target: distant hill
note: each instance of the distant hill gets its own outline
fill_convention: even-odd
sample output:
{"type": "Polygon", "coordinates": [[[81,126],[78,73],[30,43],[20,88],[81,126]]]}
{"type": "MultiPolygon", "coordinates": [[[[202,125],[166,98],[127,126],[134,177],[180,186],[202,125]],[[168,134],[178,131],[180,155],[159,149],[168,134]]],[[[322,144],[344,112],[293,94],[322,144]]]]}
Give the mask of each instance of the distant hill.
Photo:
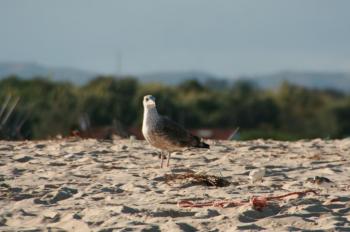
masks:
{"type": "Polygon", "coordinates": [[[82,70],[74,68],[64,67],[49,67],[41,65],[34,63],[0,63],[0,79],[7,77],[11,75],[15,75],[20,77],[24,79],[29,79],[35,77],[47,77],[53,80],[58,81],[67,81],[71,82],[75,84],[83,84],[87,82],[97,75],[95,73],[82,70]]]}
{"type": "Polygon", "coordinates": [[[181,83],[186,80],[195,79],[202,83],[203,83],[209,80],[215,79],[219,80],[221,79],[225,79],[205,72],[195,71],[175,71],[173,72],[165,72],[151,73],[142,75],[138,75],[138,79],[143,82],[149,83],[150,82],[157,82],[170,85],[176,85],[181,83]]]}
{"type": "MultiPolygon", "coordinates": [[[[247,76],[234,79],[221,77],[204,72],[196,71],[179,71],[175,72],[165,72],[151,73],[135,76],[139,81],[144,83],[157,82],[168,85],[176,85],[186,80],[195,79],[214,88],[223,88],[233,83],[237,80],[248,80],[262,88],[277,88],[283,81],[287,81],[291,83],[310,88],[325,89],[333,89],[344,92],[350,93],[350,73],[338,72],[305,72],[287,71],[279,72],[267,75],[247,76]]],[[[37,76],[46,77],[56,81],[68,81],[79,85],[84,84],[98,75],[97,73],[82,70],[73,68],[59,67],[49,67],[33,63],[0,63],[0,79],[12,75],[16,75],[22,78],[27,79],[37,76]]]]}
{"type": "Polygon", "coordinates": [[[252,77],[245,77],[241,79],[247,79],[255,83],[262,88],[276,88],[284,81],[294,84],[310,88],[321,89],[332,89],[337,90],[343,92],[350,92],[350,73],[336,72],[304,72],[287,71],[279,72],[269,75],[263,75],[252,77]]]}
{"type": "MultiPolygon", "coordinates": [[[[67,81],[71,82],[75,84],[84,84],[98,75],[97,73],[91,72],[86,71],[74,68],[60,67],[49,67],[42,65],[34,63],[0,63],[0,79],[7,77],[11,75],[15,75],[21,78],[25,79],[29,79],[35,77],[48,77],[53,80],[58,81],[67,81]]],[[[219,79],[218,77],[204,72],[190,71],[186,72],[165,72],[153,73],[142,75],[135,76],[140,81],[145,83],[156,82],[168,85],[176,85],[186,80],[191,79],[196,79],[202,82],[209,80],[219,79]]]]}
{"type": "Polygon", "coordinates": [[[276,88],[281,85],[284,81],[309,88],[320,89],[332,89],[350,93],[350,73],[334,72],[306,72],[286,71],[279,72],[268,75],[246,76],[233,79],[219,77],[217,76],[202,72],[167,72],[143,75],[139,76],[139,80],[143,82],[162,82],[160,83],[175,85],[189,79],[195,79],[202,83],[204,83],[223,86],[224,87],[234,83],[236,80],[244,80],[249,81],[264,89],[271,89],[276,88]]]}

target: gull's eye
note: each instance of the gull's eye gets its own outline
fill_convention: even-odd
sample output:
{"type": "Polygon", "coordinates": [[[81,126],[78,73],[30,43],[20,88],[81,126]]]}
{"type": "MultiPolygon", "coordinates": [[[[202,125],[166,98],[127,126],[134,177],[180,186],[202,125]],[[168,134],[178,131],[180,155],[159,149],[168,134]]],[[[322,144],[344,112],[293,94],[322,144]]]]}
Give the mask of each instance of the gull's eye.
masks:
{"type": "Polygon", "coordinates": [[[146,101],[150,100],[148,99],[150,98],[146,98],[146,101]]]}

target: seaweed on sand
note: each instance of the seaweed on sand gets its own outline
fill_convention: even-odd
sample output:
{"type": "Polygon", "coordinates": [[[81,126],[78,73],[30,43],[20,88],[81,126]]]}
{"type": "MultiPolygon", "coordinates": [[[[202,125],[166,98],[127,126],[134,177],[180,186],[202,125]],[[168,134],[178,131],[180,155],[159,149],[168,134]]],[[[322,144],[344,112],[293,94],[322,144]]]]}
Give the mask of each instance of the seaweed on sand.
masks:
{"type": "Polygon", "coordinates": [[[186,172],[188,173],[180,174],[165,174],[165,182],[169,184],[169,182],[173,182],[177,180],[181,180],[186,181],[192,184],[210,186],[220,187],[224,187],[230,185],[230,182],[225,179],[224,177],[220,177],[213,175],[198,174],[190,172],[186,172]]]}

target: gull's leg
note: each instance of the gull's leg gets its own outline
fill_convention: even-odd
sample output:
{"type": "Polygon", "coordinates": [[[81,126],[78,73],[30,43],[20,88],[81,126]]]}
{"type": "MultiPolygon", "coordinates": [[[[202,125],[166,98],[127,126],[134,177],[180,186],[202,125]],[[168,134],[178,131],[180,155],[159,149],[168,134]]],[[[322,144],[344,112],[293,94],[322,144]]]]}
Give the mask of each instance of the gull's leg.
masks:
{"type": "Polygon", "coordinates": [[[169,167],[170,158],[171,154],[171,152],[168,152],[167,163],[167,167],[169,167]]]}
{"type": "Polygon", "coordinates": [[[163,152],[161,152],[161,163],[160,167],[163,168],[163,164],[164,158],[163,152]]]}

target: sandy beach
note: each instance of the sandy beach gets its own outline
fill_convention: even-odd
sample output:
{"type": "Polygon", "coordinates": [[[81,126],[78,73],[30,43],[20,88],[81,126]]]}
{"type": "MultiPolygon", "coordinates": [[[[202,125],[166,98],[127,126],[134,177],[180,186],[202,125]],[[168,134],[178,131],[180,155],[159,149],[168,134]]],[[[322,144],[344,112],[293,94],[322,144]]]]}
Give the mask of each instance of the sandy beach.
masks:
{"type": "Polygon", "coordinates": [[[320,140],[285,142],[268,140],[240,141],[208,141],[212,148],[208,150],[193,149],[171,155],[171,167],[160,169],[159,153],[144,141],[124,140],[98,141],[93,139],[67,139],[42,141],[0,142],[0,231],[200,231],[298,231],[311,230],[334,231],[350,231],[350,139],[338,140],[320,140]],[[181,207],[178,203],[185,200],[195,203],[224,200],[248,202],[254,196],[276,196],[310,189],[315,190],[317,194],[292,195],[279,200],[268,201],[266,206],[259,211],[253,208],[251,204],[196,207],[181,207]],[[213,175],[224,178],[229,184],[223,187],[208,186],[188,180],[166,181],[167,174],[199,173],[203,175],[213,175]],[[262,180],[252,183],[249,178],[249,172],[265,166],[266,172],[262,180]],[[325,184],[311,180],[317,176],[327,178],[332,182],[325,184]]]}

